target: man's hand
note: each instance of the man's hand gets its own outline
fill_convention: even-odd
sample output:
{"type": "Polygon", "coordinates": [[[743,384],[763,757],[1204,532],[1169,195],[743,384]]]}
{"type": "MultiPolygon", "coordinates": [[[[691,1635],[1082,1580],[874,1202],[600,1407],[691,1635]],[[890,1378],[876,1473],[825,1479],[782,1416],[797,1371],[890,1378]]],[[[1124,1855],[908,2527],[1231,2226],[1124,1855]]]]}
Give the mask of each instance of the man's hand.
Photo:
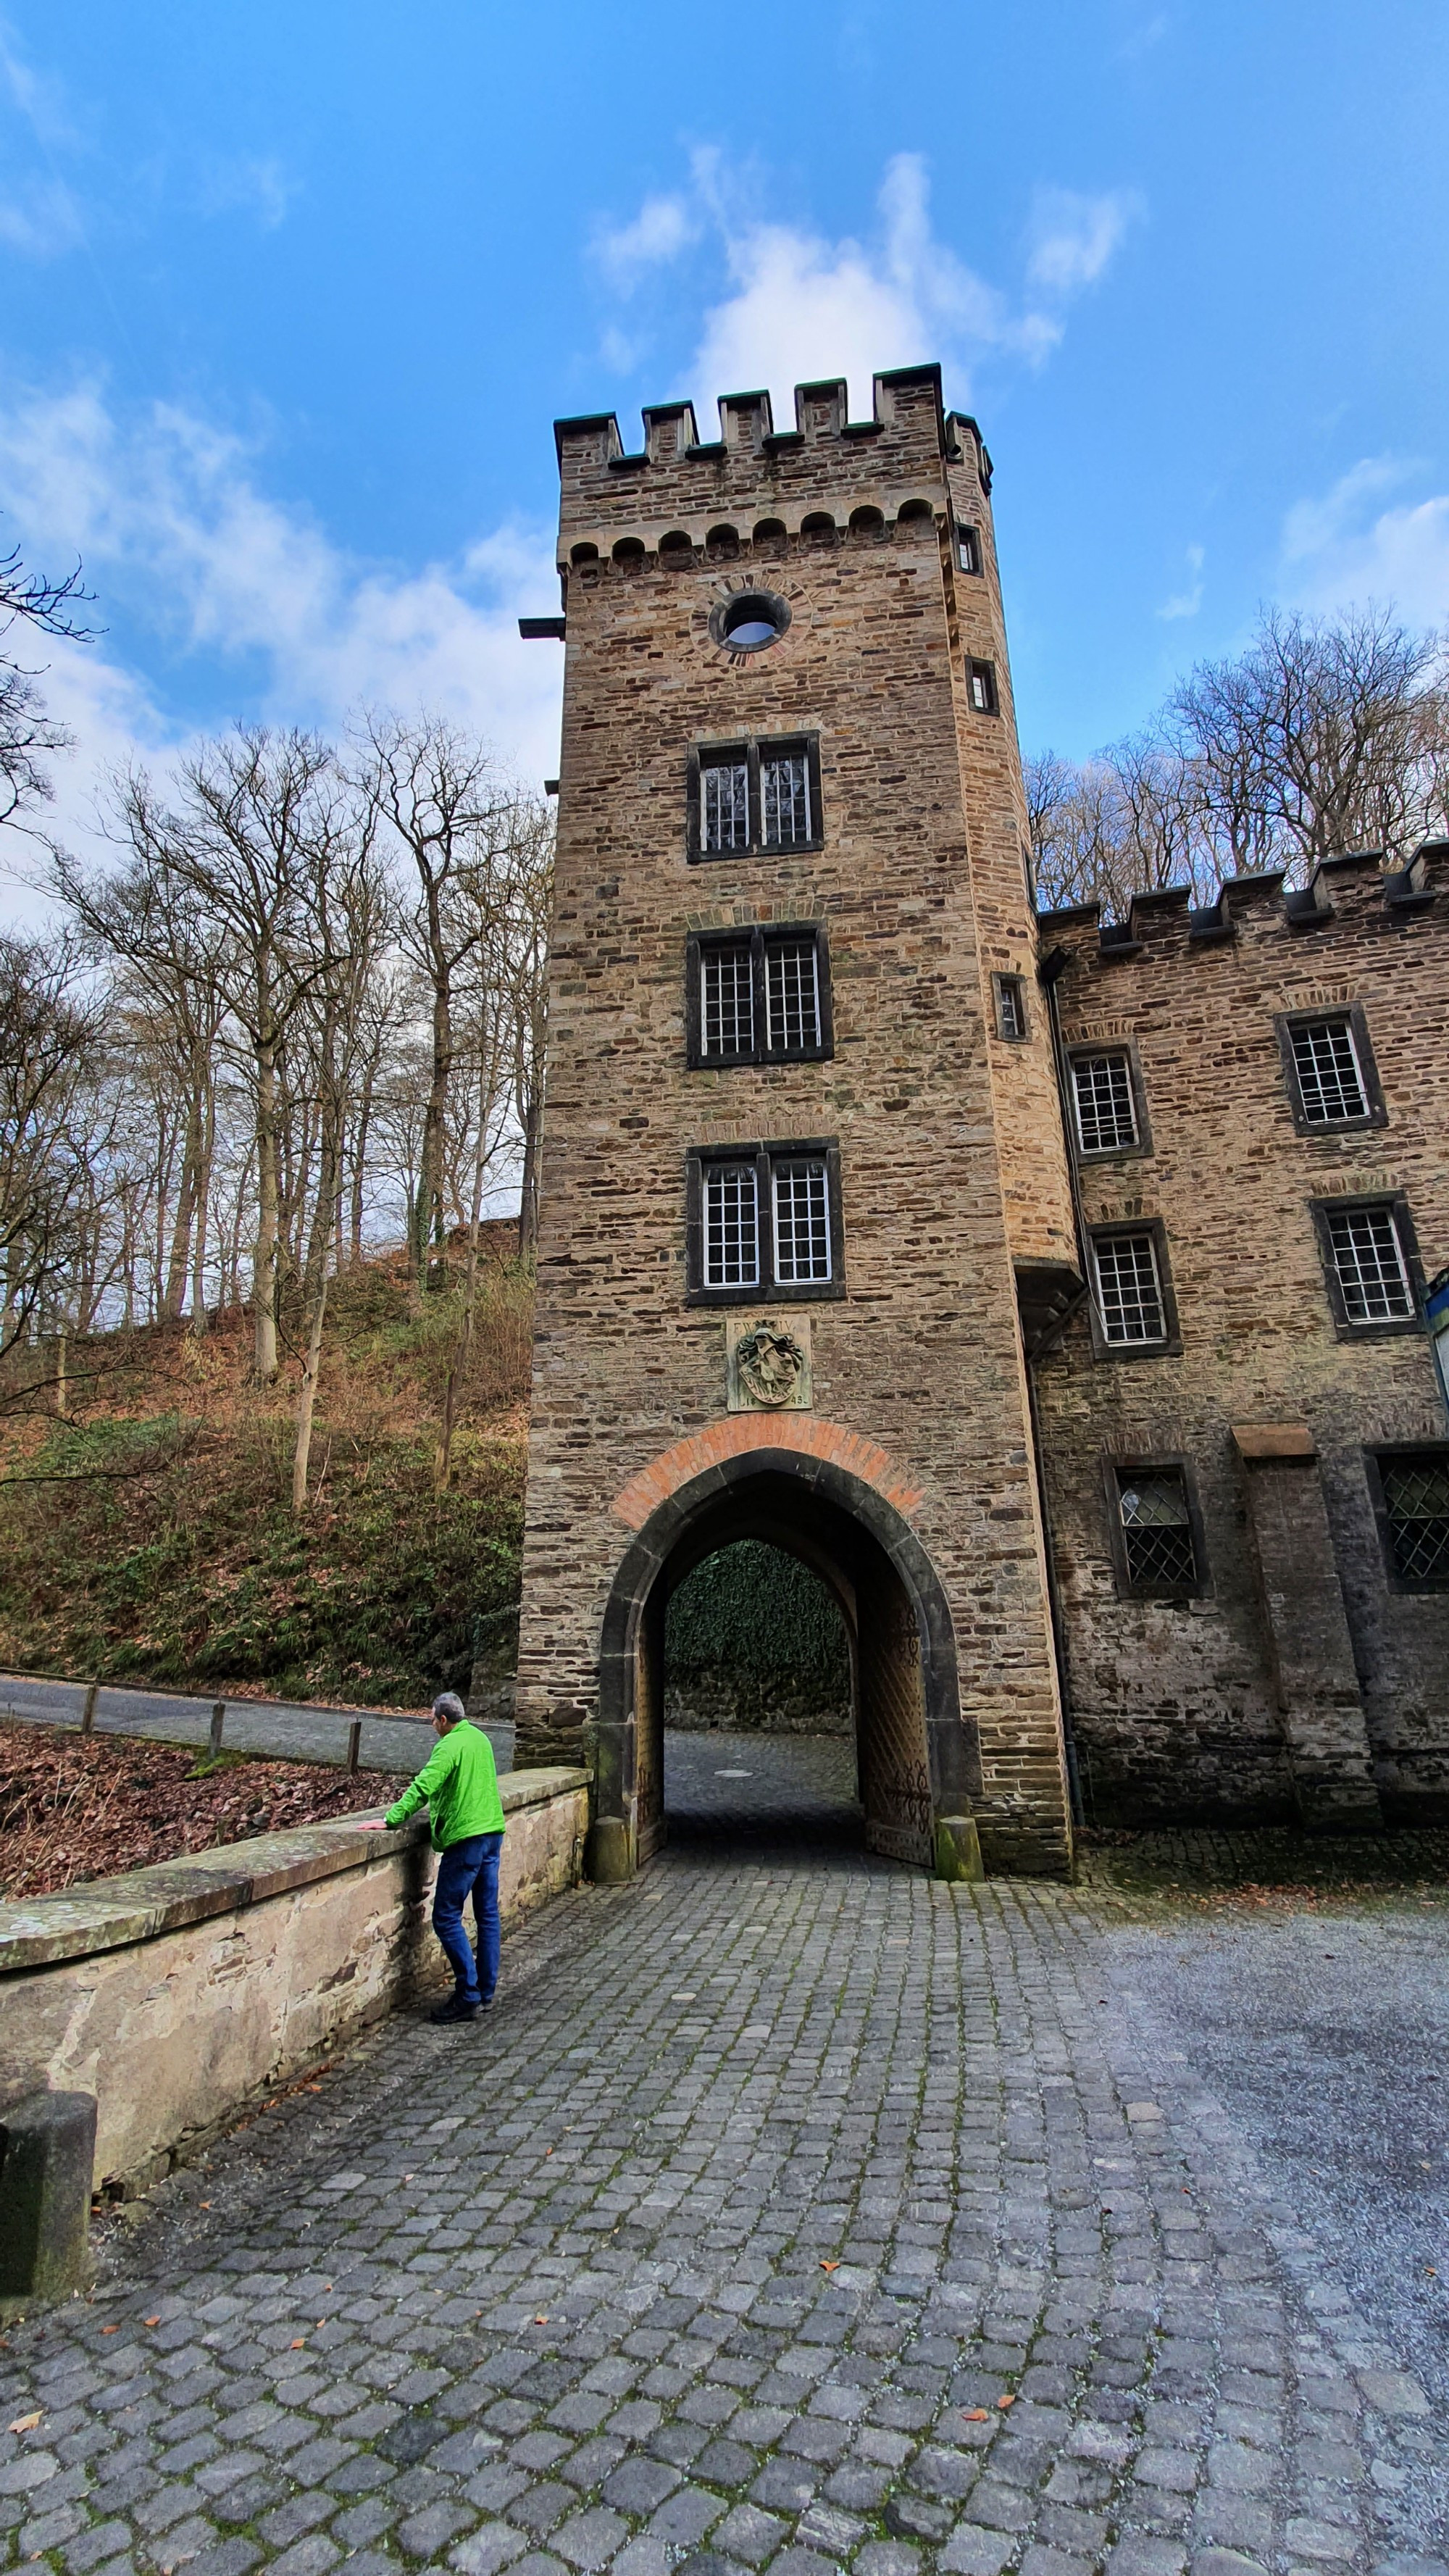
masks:
{"type": "Polygon", "coordinates": [[[356,1829],[371,1832],[380,1832],[387,1829],[385,1817],[377,1819],[365,1819],[359,1820],[356,1829]]]}

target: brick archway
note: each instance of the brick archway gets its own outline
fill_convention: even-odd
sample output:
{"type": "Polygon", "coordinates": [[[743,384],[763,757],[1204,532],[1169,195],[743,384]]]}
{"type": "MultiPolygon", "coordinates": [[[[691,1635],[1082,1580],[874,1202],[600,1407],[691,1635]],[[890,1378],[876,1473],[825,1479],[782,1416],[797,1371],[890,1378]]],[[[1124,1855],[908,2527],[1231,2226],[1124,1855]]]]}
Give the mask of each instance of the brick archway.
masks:
{"type": "Polygon", "coordinates": [[[971,1804],[979,1788],[979,1746],[961,1711],[954,1632],[947,1600],[929,1556],[903,1514],[920,1497],[875,1444],[816,1419],[740,1416],[675,1445],[625,1486],[614,1509],[634,1534],[618,1566],[606,1608],[600,1645],[597,1801],[592,1850],[596,1877],[627,1878],[663,1841],[662,1782],[663,1616],[673,1581],[713,1547],[754,1535],[838,1568],[840,1594],[857,1601],[858,1755],[867,1840],[873,1849],[956,1876],[980,1874],[971,1804]]]}

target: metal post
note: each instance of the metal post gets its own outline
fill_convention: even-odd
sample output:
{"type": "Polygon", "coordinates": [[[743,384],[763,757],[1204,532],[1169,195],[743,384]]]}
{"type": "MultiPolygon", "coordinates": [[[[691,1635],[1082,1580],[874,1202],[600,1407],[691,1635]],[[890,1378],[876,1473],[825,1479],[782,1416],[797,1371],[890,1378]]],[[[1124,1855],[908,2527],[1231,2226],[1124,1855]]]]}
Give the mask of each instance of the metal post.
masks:
{"type": "Polygon", "coordinates": [[[222,1746],[224,1717],[226,1702],[219,1701],[212,1706],[209,1736],[209,1753],[214,1757],[220,1754],[222,1746]]]}
{"type": "Polygon", "coordinates": [[[361,1731],[362,1721],[357,1718],[350,1723],[348,1733],[347,1770],[349,1775],[354,1775],[359,1771],[361,1731]]]}
{"type": "Polygon", "coordinates": [[[100,1687],[99,1682],[92,1682],[87,1688],[81,1717],[80,1730],[83,1735],[90,1735],[94,1730],[95,1713],[100,1687]]]}

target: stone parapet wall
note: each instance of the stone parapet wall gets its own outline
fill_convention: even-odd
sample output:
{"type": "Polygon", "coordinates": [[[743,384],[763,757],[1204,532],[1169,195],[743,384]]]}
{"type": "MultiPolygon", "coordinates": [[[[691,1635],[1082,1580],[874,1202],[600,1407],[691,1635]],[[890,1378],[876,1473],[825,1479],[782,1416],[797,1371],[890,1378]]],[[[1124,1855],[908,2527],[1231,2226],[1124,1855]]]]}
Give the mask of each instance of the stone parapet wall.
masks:
{"type": "MultiPolygon", "coordinates": [[[[97,2097],[96,2188],[138,2189],[230,2123],[246,2105],[439,1977],[443,1960],[427,1920],[434,1866],[424,1822],[381,1837],[347,1817],[218,1849],[41,1899],[0,1906],[0,2100],[47,2090],[89,2092],[97,2097]]],[[[504,1775],[499,1784],[507,1820],[499,1891],[505,1929],[581,1878],[590,1792],[586,1772],[561,1768],[504,1775]]]]}

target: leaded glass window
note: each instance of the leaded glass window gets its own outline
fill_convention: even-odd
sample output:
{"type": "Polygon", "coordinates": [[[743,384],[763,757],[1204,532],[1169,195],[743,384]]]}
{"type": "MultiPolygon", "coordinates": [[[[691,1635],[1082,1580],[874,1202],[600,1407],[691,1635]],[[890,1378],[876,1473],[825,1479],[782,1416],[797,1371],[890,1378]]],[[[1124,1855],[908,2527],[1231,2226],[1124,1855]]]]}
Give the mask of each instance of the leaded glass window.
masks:
{"type": "Polygon", "coordinates": [[[1118,1502],[1127,1571],[1132,1587],[1146,1591],[1188,1589],[1197,1582],[1196,1551],[1184,1476],[1175,1468],[1136,1471],[1118,1470],[1118,1502]]]}
{"type": "Polygon", "coordinates": [[[704,1058],[750,1056],[755,1046],[754,984],[751,943],[747,941],[705,944],[700,951],[700,1049],[704,1058]]]}
{"type": "Polygon", "coordinates": [[[707,853],[746,849],[750,842],[748,761],[742,758],[702,764],[700,774],[701,845],[707,853]]]}
{"type": "Polygon", "coordinates": [[[818,1048],[821,1038],[821,1022],[818,943],[814,934],[766,940],[764,948],[767,1007],[767,1049],[772,1054],[818,1048]]]}
{"type": "Polygon", "coordinates": [[[760,762],[760,787],[763,842],[769,847],[784,847],[807,843],[812,839],[809,763],[804,747],[776,753],[763,749],[760,762]]]}
{"type": "Polygon", "coordinates": [[[1438,1457],[1379,1459],[1379,1469],[1393,1568],[1399,1578],[1412,1582],[1449,1581],[1449,1459],[1438,1457]]]}

